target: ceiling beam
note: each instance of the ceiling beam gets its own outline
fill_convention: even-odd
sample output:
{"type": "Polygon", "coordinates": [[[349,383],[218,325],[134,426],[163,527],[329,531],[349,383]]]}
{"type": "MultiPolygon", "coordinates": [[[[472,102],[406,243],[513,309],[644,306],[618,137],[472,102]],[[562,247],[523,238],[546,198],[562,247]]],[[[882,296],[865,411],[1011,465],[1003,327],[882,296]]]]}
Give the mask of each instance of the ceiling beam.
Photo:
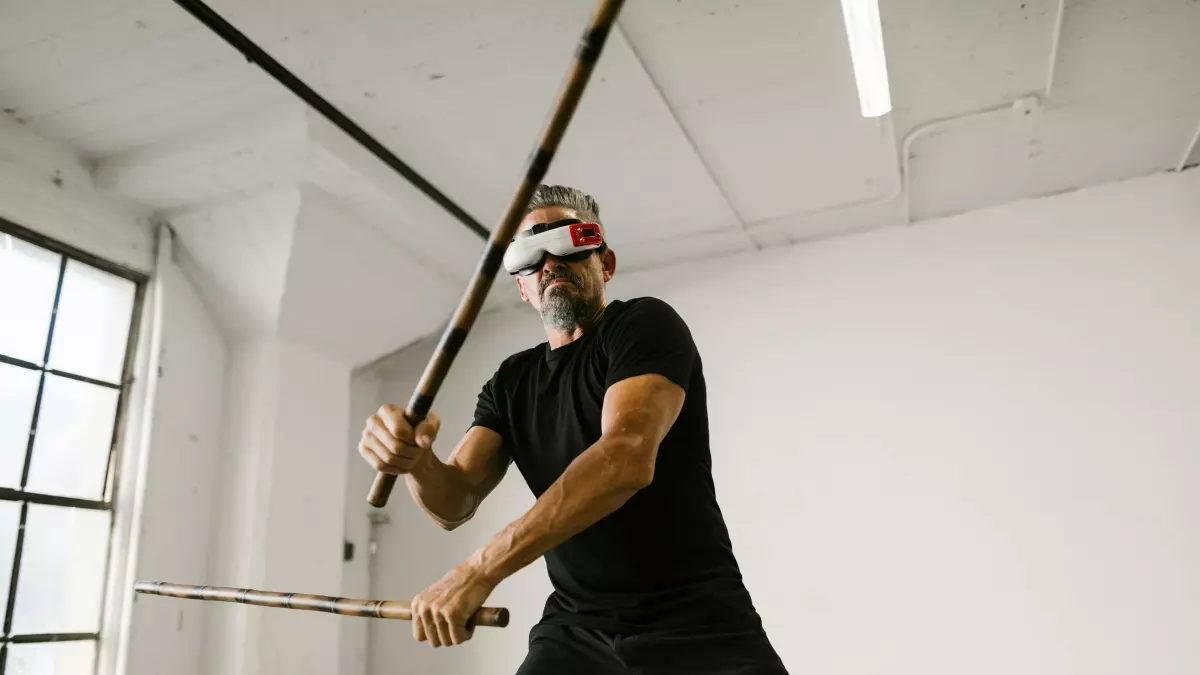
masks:
{"type": "Polygon", "coordinates": [[[1182,171],[1188,167],[1200,164],[1200,123],[1198,123],[1196,131],[1187,147],[1185,149],[1179,164],[1176,171],[1182,171]]]}
{"type": "Polygon", "coordinates": [[[216,12],[199,0],[175,0],[180,5],[214,33],[240,52],[252,63],[256,64],[269,75],[407,180],[423,194],[443,208],[468,229],[486,241],[491,232],[447,196],[326,99],[312,89],[216,12]]]}

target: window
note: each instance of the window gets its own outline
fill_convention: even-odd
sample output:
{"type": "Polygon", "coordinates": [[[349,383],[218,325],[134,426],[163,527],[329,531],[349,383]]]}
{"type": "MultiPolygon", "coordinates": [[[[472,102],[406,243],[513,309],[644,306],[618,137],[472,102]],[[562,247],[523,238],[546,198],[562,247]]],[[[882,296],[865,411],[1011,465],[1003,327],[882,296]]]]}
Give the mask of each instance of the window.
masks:
{"type": "Polygon", "coordinates": [[[0,604],[3,626],[0,635],[0,675],[71,675],[95,672],[104,606],[123,407],[131,378],[133,346],[145,282],[144,277],[56,243],[0,219],[0,604]]]}

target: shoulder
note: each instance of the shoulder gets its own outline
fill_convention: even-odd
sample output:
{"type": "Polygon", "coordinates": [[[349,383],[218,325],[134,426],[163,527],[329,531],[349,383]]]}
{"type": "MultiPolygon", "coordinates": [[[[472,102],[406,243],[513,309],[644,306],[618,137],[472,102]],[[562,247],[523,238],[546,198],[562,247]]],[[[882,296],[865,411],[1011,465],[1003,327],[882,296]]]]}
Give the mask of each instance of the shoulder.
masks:
{"type": "Polygon", "coordinates": [[[605,324],[606,332],[613,333],[622,333],[632,330],[690,332],[686,322],[680,313],[670,304],[659,298],[646,296],[612,302],[606,310],[605,324]]]}
{"type": "Polygon", "coordinates": [[[682,316],[673,306],[660,298],[649,296],[642,296],[625,300],[612,301],[606,311],[614,324],[648,318],[656,318],[683,321],[682,316]]]}

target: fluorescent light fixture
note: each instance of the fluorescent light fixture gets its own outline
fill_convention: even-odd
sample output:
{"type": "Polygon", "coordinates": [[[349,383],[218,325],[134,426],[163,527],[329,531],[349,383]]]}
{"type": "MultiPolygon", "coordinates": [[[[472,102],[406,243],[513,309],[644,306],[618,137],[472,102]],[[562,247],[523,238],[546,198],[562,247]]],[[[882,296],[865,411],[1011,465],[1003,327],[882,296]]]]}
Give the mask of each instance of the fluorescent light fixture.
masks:
{"type": "Polygon", "coordinates": [[[879,117],[891,111],[891,103],[878,0],[841,0],[863,117],[879,117]]]}

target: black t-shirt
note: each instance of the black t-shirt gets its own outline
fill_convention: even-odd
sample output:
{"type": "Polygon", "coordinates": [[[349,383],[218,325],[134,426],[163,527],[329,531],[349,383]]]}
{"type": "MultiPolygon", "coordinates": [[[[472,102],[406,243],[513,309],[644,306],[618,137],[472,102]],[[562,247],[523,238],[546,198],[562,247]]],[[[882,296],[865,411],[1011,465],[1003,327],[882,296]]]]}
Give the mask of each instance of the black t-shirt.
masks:
{"type": "Polygon", "coordinates": [[[599,325],[580,339],[554,350],[545,342],[507,358],[479,394],[474,424],[492,429],[502,437],[504,448],[536,496],[543,494],[573,460],[600,438],[604,394],[612,384],[637,375],[657,372],[686,390],[685,406],[658,449],[654,480],[617,510],[547,553],[545,559],[554,590],[546,604],[543,621],[572,624],[620,633],[659,628],[681,628],[755,617],[755,611],[745,588],[716,497],[711,467],[705,382],[700,357],[686,323],[667,303],[650,297],[609,303],[599,325]]]}

